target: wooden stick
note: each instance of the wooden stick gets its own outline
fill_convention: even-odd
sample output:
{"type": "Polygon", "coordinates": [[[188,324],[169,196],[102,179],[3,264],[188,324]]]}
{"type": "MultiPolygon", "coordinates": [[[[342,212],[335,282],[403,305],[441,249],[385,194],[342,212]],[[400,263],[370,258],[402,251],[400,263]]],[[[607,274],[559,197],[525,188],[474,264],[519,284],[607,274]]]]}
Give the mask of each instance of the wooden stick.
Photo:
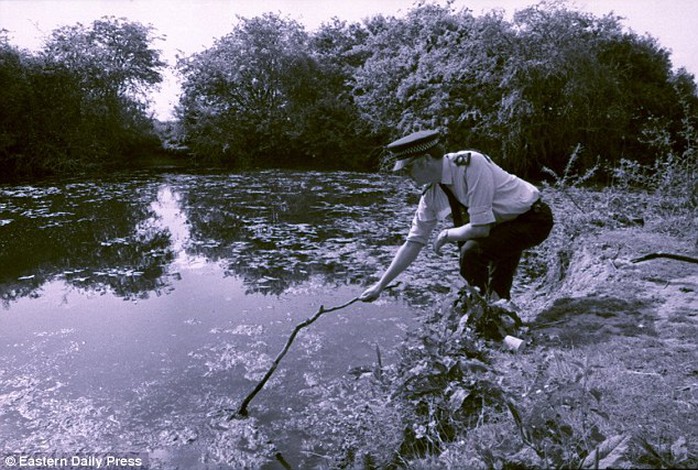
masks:
{"type": "Polygon", "coordinates": [[[630,260],[630,262],[635,263],[646,261],[653,259],[660,258],[665,258],[672,259],[685,262],[694,263],[698,263],[698,259],[684,255],[678,254],[660,252],[656,252],[637,258],[630,260]]]}
{"type": "MultiPolygon", "coordinates": [[[[344,304],[326,309],[321,305],[315,315],[298,324],[294,329],[288,339],[284,347],[277,356],[272,365],[261,380],[252,391],[243,401],[236,414],[233,414],[228,417],[228,422],[237,415],[244,417],[248,416],[247,407],[252,400],[256,395],[264,386],[276,369],[283,358],[290,348],[298,332],[302,329],[310,325],[318,319],[323,314],[342,309],[347,307],[358,301],[360,297],[355,297],[344,304]]],[[[395,288],[400,283],[397,283],[385,288],[384,290],[395,288]]]]}

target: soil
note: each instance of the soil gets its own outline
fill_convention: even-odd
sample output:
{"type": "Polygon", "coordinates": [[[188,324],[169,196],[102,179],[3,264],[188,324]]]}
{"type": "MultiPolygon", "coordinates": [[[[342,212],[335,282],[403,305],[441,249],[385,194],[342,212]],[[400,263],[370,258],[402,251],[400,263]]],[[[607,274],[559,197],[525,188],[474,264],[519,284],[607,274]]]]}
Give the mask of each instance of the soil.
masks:
{"type": "Polygon", "coordinates": [[[630,457],[634,465],[641,464],[642,468],[665,467],[693,468],[698,461],[698,323],[698,264],[663,258],[634,263],[630,260],[655,252],[673,253],[696,257],[697,246],[693,240],[679,239],[637,228],[630,228],[589,235],[572,247],[570,263],[558,284],[545,295],[533,293],[521,300],[525,310],[534,312],[528,319],[530,329],[523,335],[527,344],[521,359],[537,364],[545,357],[579,357],[592,372],[588,387],[597,393],[598,405],[604,412],[604,434],[638,438],[630,457]]]}
{"type": "Polygon", "coordinates": [[[690,242],[637,228],[630,228],[591,235],[579,242],[579,249],[575,251],[563,280],[555,291],[542,298],[528,299],[529,305],[536,306],[532,329],[533,340],[539,344],[571,347],[610,341],[619,336],[648,336],[669,344],[695,348],[698,334],[698,265],[673,259],[661,258],[635,263],[631,260],[650,253],[659,252],[682,254],[695,257],[696,249],[690,242]]]}

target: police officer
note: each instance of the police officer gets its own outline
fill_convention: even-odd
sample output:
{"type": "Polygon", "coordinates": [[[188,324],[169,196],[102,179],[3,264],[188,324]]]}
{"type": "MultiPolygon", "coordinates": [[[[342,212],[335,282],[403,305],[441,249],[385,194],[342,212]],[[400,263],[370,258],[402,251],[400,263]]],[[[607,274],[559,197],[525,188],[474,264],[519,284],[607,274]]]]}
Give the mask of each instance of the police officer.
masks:
{"type": "Polygon", "coordinates": [[[540,192],[535,186],[503,170],[486,155],[474,150],[445,154],[437,131],[428,130],[413,133],[393,142],[387,146],[394,162],[393,171],[408,175],[417,184],[425,187],[405,243],[400,247],[390,265],[378,282],[364,291],[359,298],[368,302],[377,299],[385,287],[411,264],[428,241],[430,235],[440,219],[452,214],[455,227],[442,230],[435,239],[434,249],[438,255],[445,243],[457,243],[460,248],[460,273],[469,284],[479,288],[481,293],[493,299],[500,298],[509,299],[513,278],[523,250],[539,244],[547,238],[553,226],[551,209],[540,199],[540,192]],[[467,211],[467,217],[461,216],[461,210],[467,211]]]}

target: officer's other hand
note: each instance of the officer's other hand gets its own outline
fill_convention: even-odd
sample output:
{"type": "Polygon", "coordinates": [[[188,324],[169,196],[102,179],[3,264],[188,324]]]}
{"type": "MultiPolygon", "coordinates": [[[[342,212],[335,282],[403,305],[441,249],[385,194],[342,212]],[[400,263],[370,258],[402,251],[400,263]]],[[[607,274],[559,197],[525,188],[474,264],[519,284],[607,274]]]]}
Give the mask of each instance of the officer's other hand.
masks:
{"type": "Polygon", "coordinates": [[[366,302],[371,302],[375,300],[381,295],[382,289],[379,284],[374,284],[374,285],[365,290],[359,297],[359,300],[366,302]]]}
{"type": "Polygon", "coordinates": [[[434,243],[434,250],[436,254],[440,255],[442,246],[448,242],[448,235],[447,237],[448,230],[442,230],[437,237],[434,243]]]}

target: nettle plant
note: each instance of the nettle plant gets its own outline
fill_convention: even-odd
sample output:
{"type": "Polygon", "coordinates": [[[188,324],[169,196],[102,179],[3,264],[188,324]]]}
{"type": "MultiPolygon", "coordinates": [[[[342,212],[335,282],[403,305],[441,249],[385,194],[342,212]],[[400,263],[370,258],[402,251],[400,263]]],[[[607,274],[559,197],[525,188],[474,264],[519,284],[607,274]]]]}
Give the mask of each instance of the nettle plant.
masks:
{"type": "Polygon", "coordinates": [[[520,429],[524,444],[532,448],[540,458],[549,465],[554,467],[578,464],[605,440],[604,429],[609,416],[603,410],[603,393],[593,380],[594,371],[598,366],[589,363],[587,359],[581,360],[564,353],[541,356],[537,362],[535,386],[525,394],[520,401],[521,409],[525,411],[521,414],[520,429]]]}
{"type": "Polygon", "coordinates": [[[489,357],[492,340],[500,341],[506,334],[513,333],[521,324],[512,318],[512,312],[502,307],[490,304],[473,288],[465,287],[460,292],[456,300],[436,311],[424,321],[422,329],[402,345],[402,359],[391,382],[391,391],[393,399],[403,403],[405,424],[403,440],[398,452],[399,456],[406,459],[438,453],[446,443],[452,442],[466,430],[488,421],[491,412],[497,414],[508,409],[516,413],[513,403],[506,393],[498,384],[498,372],[491,366],[489,357]]]}

